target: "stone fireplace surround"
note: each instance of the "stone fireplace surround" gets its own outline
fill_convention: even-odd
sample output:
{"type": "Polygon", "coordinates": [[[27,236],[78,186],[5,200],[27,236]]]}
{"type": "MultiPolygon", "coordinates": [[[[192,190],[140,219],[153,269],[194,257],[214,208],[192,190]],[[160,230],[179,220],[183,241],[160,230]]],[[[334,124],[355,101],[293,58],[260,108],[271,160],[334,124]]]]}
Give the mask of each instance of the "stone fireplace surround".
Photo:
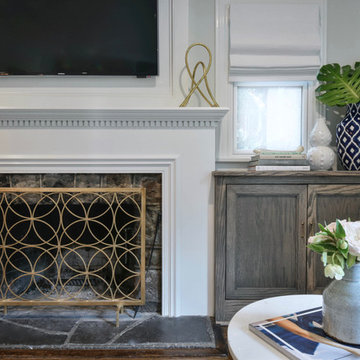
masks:
{"type": "Polygon", "coordinates": [[[214,257],[212,172],[215,168],[215,129],[228,110],[223,108],[163,108],[156,109],[83,110],[35,109],[18,110],[0,109],[0,152],[0,173],[5,174],[15,174],[28,173],[36,174],[56,173],[91,174],[133,174],[140,173],[162,174],[162,315],[167,316],[198,315],[214,315],[214,257]]]}

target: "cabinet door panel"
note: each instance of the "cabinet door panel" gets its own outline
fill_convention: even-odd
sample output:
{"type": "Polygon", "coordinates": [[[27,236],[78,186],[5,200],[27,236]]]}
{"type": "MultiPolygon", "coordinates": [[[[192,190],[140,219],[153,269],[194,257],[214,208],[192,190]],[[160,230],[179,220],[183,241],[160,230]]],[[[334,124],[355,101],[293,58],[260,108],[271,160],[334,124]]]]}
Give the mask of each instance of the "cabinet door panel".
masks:
{"type": "MultiPolygon", "coordinates": [[[[308,194],[308,214],[309,218],[308,221],[311,226],[309,226],[309,236],[319,231],[318,223],[324,224],[325,223],[329,224],[337,219],[343,219],[360,220],[360,185],[309,185],[308,194]]],[[[320,255],[308,250],[308,274],[307,279],[308,287],[308,291],[314,293],[321,293],[326,286],[331,282],[331,279],[324,277],[324,267],[320,259],[320,255]]]]}
{"type": "Polygon", "coordinates": [[[304,233],[305,235],[306,207],[306,185],[227,185],[227,219],[226,242],[226,299],[230,300],[237,299],[259,299],[265,297],[304,292],[306,273],[305,265],[306,251],[304,233]]]}

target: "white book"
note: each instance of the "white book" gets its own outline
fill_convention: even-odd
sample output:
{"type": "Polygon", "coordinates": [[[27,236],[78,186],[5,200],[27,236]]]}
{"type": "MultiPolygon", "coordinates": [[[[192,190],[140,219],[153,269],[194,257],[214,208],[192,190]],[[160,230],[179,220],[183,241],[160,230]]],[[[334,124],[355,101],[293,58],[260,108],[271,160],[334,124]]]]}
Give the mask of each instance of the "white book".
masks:
{"type": "Polygon", "coordinates": [[[256,166],[251,166],[248,168],[249,170],[264,171],[310,171],[310,166],[308,165],[298,165],[300,166],[294,165],[258,165],[256,166]]]}
{"type": "Polygon", "coordinates": [[[251,161],[253,161],[263,159],[272,159],[276,160],[281,159],[286,159],[290,160],[297,159],[306,159],[308,155],[304,154],[256,154],[258,155],[254,155],[251,157],[251,161]]]}

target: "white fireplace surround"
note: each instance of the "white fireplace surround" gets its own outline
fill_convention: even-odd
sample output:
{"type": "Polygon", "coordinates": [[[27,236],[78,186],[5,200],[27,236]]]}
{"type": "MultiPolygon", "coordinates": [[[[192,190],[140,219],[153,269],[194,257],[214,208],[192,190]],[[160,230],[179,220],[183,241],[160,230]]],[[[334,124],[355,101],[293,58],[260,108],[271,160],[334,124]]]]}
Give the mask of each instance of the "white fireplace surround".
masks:
{"type": "Polygon", "coordinates": [[[196,315],[214,315],[214,248],[212,172],[215,168],[215,129],[229,109],[221,108],[163,108],[158,109],[80,110],[35,110],[0,110],[0,173],[162,173],[163,242],[162,253],[162,315],[167,316],[196,315]]]}

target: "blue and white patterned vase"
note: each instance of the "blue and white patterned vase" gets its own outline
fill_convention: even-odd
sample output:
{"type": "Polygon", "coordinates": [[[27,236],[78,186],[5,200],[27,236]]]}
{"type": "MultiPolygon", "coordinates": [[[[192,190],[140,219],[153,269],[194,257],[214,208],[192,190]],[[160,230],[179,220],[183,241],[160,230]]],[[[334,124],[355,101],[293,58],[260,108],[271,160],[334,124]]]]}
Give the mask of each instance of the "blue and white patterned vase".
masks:
{"type": "Polygon", "coordinates": [[[343,166],[347,170],[360,170],[360,102],[355,104],[349,104],[347,107],[347,111],[345,116],[343,120],[337,125],[336,130],[336,138],[337,152],[343,166]]]}

